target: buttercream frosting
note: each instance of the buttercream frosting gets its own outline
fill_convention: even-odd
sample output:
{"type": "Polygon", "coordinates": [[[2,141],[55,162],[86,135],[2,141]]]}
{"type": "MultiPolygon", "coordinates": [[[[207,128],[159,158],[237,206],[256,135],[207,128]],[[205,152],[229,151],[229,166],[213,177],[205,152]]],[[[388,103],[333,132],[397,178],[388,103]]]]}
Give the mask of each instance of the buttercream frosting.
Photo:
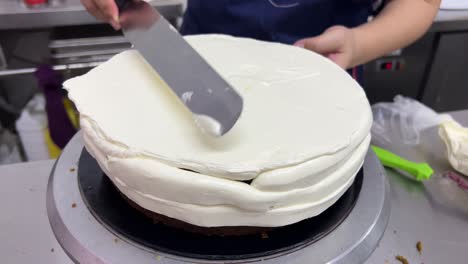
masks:
{"type": "Polygon", "coordinates": [[[185,37],[189,42],[244,98],[244,108],[240,118],[232,129],[221,137],[214,138],[201,131],[193,117],[154,70],[149,66],[137,51],[132,50],[121,53],[82,76],[68,80],[64,85],[78,108],[86,147],[119,190],[139,205],[149,210],[199,226],[281,226],[294,223],[321,213],[335,202],[352,183],[362,164],[370,142],[371,110],[365,94],[356,82],[344,71],[324,57],[299,47],[220,35],[200,35],[185,37]]]}
{"type": "Polygon", "coordinates": [[[468,128],[463,127],[458,123],[453,120],[442,123],[439,128],[439,134],[441,138],[445,144],[446,148],[446,152],[448,160],[452,167],[461,173],[468,176],[468,128]]]}

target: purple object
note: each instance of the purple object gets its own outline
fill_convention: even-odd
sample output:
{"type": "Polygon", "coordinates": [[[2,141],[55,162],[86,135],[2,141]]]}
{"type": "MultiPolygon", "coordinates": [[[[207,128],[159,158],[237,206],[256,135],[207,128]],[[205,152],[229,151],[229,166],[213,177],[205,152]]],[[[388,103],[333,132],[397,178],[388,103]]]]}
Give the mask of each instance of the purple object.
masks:
{"type": "Polygon", "coordinates": [[[46,101],[46,110],[50,135],[52,140],[59,148],[63,149],[76,132],[76,130],[68,116],[63,101],[63,97],[61,91],[63,80],[62,76],[49,65],[42,65],[37,68],[35,75],[39,86],[43,91],[46,101]]]}

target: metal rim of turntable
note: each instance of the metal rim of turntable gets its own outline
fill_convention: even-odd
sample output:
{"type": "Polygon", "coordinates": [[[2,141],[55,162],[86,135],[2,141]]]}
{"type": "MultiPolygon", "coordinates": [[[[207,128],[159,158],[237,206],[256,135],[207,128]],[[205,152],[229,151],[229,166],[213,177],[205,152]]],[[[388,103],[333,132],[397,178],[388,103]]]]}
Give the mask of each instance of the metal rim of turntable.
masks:
{"type": "Polygon", "coordinates": [[[65,148],[52,169],[47,189],[47,210],[52,229],[59,243],[67,254],[74,262],[90,264],[145,263],[181,264],[186,263],[253,263],[257,261],[274,264],[285,263],[308,263],[312,260],[316,263],[342,263],[351,264],[363,263],[370,255],[377,246],[386,228],[390,212],[388,184],[379,161],[372,151],[368,152],[363,167],[364,173],[361,191],[354,207],[346,219],[332,232],[318,241],[299,250],[257,259],[252,259],[232,261],[210,261],[186,258],[155,251],[144,247],[124,238],[118,237],[102,225],[90,212],[82,199],[78,184],[76,169],[83,146],[82,135],[80,131],[65,148]]]}

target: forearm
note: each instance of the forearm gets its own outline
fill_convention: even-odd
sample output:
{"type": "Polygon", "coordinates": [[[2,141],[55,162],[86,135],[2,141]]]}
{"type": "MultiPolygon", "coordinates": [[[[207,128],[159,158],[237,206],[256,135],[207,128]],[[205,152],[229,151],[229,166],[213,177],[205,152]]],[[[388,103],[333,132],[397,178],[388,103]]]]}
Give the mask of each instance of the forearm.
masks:
{"type": "Polygon", "coordinates": [[[351,66],[359,65],[384,55],[397,49],[407,46],[422,36],[427,31],[438,11],[441,0],[391,0],[377,17],[368,23],[353,29],[355,38],[355,55],[351,66]]]}

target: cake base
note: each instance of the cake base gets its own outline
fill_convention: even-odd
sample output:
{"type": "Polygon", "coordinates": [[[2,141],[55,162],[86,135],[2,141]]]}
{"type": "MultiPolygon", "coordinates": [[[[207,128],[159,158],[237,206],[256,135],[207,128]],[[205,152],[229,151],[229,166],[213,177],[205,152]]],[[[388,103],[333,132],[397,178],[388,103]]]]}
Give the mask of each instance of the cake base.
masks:
{"type": "Polygon", "coordinates": [[[259,234],[262,238],[267,239],[268,237],[268,232],[275,228],[265,227],[235,226],[206,227],[197,226],[160,214],[154,212],[146,209],[140,206],[127,197],[119,191],[120,195],[126,200],[129,205],[144,215],[152,220],[154,224],[162,224],[185,231],[198,234],[209,236],[241,236],[259,234]]]}

